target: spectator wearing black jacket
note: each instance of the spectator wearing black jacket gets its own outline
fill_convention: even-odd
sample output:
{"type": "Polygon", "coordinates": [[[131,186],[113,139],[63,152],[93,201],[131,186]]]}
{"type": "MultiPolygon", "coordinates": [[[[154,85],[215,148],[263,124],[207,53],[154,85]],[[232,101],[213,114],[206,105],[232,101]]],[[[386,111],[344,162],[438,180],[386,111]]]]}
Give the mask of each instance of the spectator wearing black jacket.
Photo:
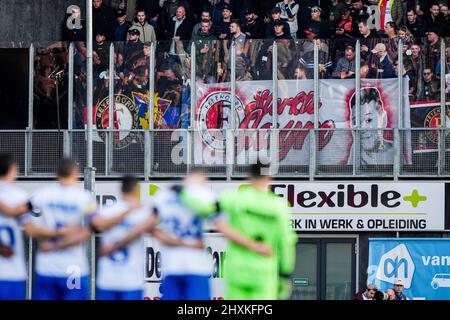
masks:
{"type": "Polygon", "coordinates": [[[166,0],[163,5],[161,11],[161,17],[159,20],[159,24],[158,29],[159,27],[161,32],[158,34],[162,37],[166,38],[167,36],[167,31],[173,17],[175,16],[177,8],[182,5],[186,10],[186,12],[191,12],[189,11],[190,9],[188,3],[184,0],[166,0]]]}
{"type": "Polygon", "coordinates": [[[265,35],[265,27],[264,25],[256,15],[256,10],[252,8],[249,8],[244,11],[245,19],[245,21],[242,26],[242,32],[246,35],[247,39],[263,39],[265,35]]]}
{"type": "Polygon", "coordinates": [[[128,29],[132,26],[131,22],[127,21],[126,18],[126,11],[124,10],[117,10],[116,13],[117,20],[116,23],[114,30],[114,41],[126,41],[128,29]]]}
{"type": "Polygon", "coordinates": [[[227,7],[233,12],[233,15],[235,15],[235,7],[232,3],[231,0],[219,0],[221,1],[214,0],[210,0],[204,5],[204,10],[209,10],[207,11],[211,12],[212,16],[213,25],[218,23],[222,20],[223,14],[223,10],[226,6],[227,7]]]}
{"type": "Polygon", "coordinates": [[[175,15],[170,21],[168,26],[167,35],[167,40],[172,40],[170,49],[170,53],[175,54],[178,41],[180,41],[183,46],[185,52],[188,52],[189,48],[187,48],[187,42],[191,39],[192,31],[192,24],[190,20],[186,15],[186,8],[183,6],[179,6],[176,11],[175,15]]]}
{"type": "Polygon", "coordinates": [[[297,15],[297,19],[298,31],[297,33],[298,37],[302,38],[306,38],[306,36],[304,32],[304,30],[308,28],[308,24],[310,17],[310,12],[311,8],[318,5],[320,1],[316,0],[297,0],[299,7],[297,15]]]}
{"type": "Polygon", "coordinates": [[[276,40],[285,39],[292,40],[290,33],[286,33],[284,30],[285,28],[285,24],[281,20],[277,20],[274,24],[274,39],[276,40]]]}
{"type": "Polygon", "coordinates": [[[257,0],[257,13],[260,18],[270,15],[272,9],[276,4],[279,1],[275,0],[257,0]]]}
{"type": "Polygon", "coordinates": [[[419,20],[417,15],[414,9],[409,9],[407,12],[407,21],[406,26],[417,41],[422,38],[426,36],[425,35],[426,30],[424,24],[419,20]]]}
{"type": "Polygon", "coordinates": [[[138,29],[130,29],[128,32],[129,36],[130,35],[129,39],[124,46],[123,55],[125,62],[125,68],[129,70],[131,70],[133,65],[136,60],[141,54],[143,50],[143,43],[139,40],[140,32],[138,29]]]}
{"type": "Polygon", "coordinates": [[[336,27],[338,23],[342,18],[343,10],[349,8],[345,3],[339,0],[331,0],[330,7],[329,16],[329,20],[333,27],[336,27]]]}
{"type": "Polygon", "coordinates": [[[440,5],[440,11],[443,17],[444,22],[445,26],[445,37],[450,37],[450,15],[449,6],[445,3],[444,3],[440,5]]]}
{"type": "Polygon", "coordinates": [[[374,47],[376,44],[376,39],[378,36],[374,29],[369,28],[367,20],[363,20],[359,22],[358,26],[359,34],[357,38],[360,40],[361,50],[361,60],[362,58],[365,62],[369,62],[367,60],[371,51],[374,47]]]}
{"type": "Polygon", "coordinates": [[[313,24],[314,24],[316,29],[318,26],[319,32],[319,38],[323,39],[327,39],[330,38],[330,25],[329,21],[321,19],[322,11],[322,9],[318,6],[314,6],[311,10],[311,14],[310,19],[308,25],[308,27],[313,24]]]}
{"type": "Polygon", "coordinates": [[[228,5],[223,7],[222,14],[222,19],[217,23],[216,23],[214,32],[216,37],[220,40],[229,39],[230,39],[230,25],[233,14],[231,6],[228,6],[228,5]]]}
{"type": "Polygon", "coordinates": [[[274,30],[275,22],[276,24],[279,20],[280,21],[284,24],[284,28],[283,29],[285,34],[291,34],[290,27],[288,23],[287,19],[281,18],[281,9],[278,7],[274,7],[271,12],[271,19],[266,25],[266,39],[270,39],[275,37],[274,30]]]}
{"type": "MultiPolygon", "coordinates": [[[[351,14],[353,21],[353,35],[357,36],[359,34],[358,25],[362,20],[368,21],[370,14],[369,15],[370,9],[365,4],[364,6],[361,0],[353,0],[352,3],[353,10],[352,10],[351,14]]],[[[370,29],[374,29],[374,26],[369,26],[370,29]]]]}
{"type": "Polygon", "coordinates": [[[114,29],[116,17],[114,11],[109,7],[104,4],[102,0],[93,0],[93,30],[94,34],[101,32],[105,32],[106,41],[112,41],[114,38],[114,29]]]}
{"type": "Polygon", "coordinates": [[[440,12],[440,8],[438,2],[433,2],[431,6],[428,14],[426,14],[426,18],[427,30],[434,29],[445,29],[446,26],[444,25],[445,23],[443,18],[440,12]]]}

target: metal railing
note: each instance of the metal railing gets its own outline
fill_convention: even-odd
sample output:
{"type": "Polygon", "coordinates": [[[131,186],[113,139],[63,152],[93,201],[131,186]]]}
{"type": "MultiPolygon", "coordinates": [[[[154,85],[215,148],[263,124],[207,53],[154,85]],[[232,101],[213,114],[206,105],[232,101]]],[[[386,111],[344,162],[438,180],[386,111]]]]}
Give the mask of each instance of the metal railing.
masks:
{"type": "MultiPolygon", "coordinates": [[[[212,150],[203,147],[210,142],[196,130],[196,110],[199,100],[197,93],[198,43],[192,42],[190,46],[189,67],[183,70],[188,77],[184,79],[190,92],[189,128],[169,130],[157,128],[154,121],[148,120],[148,129],[112,130],[115,126],[115,110],[111,107],[102,116],[108,116],[108,121],[103,121],[103,130],[94,128],[94,136],[90,137],[91,130],[78,130],[74,125],[75,112],[80,119],[80,105],[83,101],[74,102],[76,93],[75,82],[79,82],[76,70],[79,66],[79,59],[74,63],[79,51],[73,43],[67,46],[68,101],[67,129],[51,130],[35,130],[33,116],[35,112],[35,59],[41,45],[32,43],[29,49],[29,77],[28,126],[26,130],[0,131],[0,152],[9,152],[14,154],[20,164],[20,177],[52,177],[57,162],[63,156],[71,156],[79,162],[81,167],[96,168],[96,177],[117,177],[127,173],[135,174],[146,179],[176,177],[183,176],[194,165],[203,165],[211,176],[229,179],[243,177],[247,164],[255,159],[255,154],[248,150],[240,136],[245,135],[236,118],[232,116],[228,127],[207,130],[207,135],[220,145],[212,150]],[[204,157],[209,152],[215,154],[204,157]]],[[[322,62],[322,47],[316,42],[310,45],[314,67],[311,79],[314,83],[314,113],[311,120],[314,125],[313,129],[281,129],[278,119],[277,104],[272,103],[271,125],[268,129],[246,130],[249,135],[266,136],[267,147],[257,152],[259,157],[266,150],[265,161],[276,163],[275,177],[303,177],[311,180],[324,177],[389,177],[395,179],[402,177],[447,176],[446,163],[447,143],[445,129],[435,128],[404,128],[404,112],[398,112],[397,118],[386,131],[390,131],[389,156],[375,156],[366,150],[367,130],[362,128],[361,105],[361,85],[363,81],[359,72],[361,65],[360,42],[357,40],[355,54],[356,73],[354,78],[356,118],[349,129],[325,129],[334,135],[336,142],[341,135],[344,142],[351,136],[352,140],[346,159],[339,158],[340,153],[328,152],[321,147],[320,110],[320,92],[323,76],[319,71],[319,66],[322,62]],[[285,137],[303,140],[292,142],[295,146],[286,146],[285,137]],[[434,147],[421,148],[424,140],[430,142],[434,147]],[[368,165],[367,157],[373,157],[368,165]]],[[[143,60],[148,71],[148,94],[150,106],[158,94],[157,87],[156,71],[162,62],[161,54],[168,43],[158,42],[151,45],[149,56],[143,60]]],[[[270,40],[259,40],[260,51],[266,42],[271,45],[271,79],[266,88],[272,90],[272,100],[278,101],[281,81],[280,49],[285,54],[287,49],[278,42],[270,40]]],[[[440,45],[440,99],[436,105],[440,108],[441,128],[447,128],[446,117],[446,100],[448,96],[446,43],[442,38],[440,45]]],[[[108,105],[113,105],[116,92],[114,79],[116,75],[118,48],[124,44],[114,43],[109,46],[108,80],[100,80],[106,84],[108,105]]],[[[232,42],[230,46],[227,61],[230,73],[229,82],[231,113],[237,103],[236,86],[239,82],[236,70],[237,56],[236,43],[232,42]]],[[[398,71],[398,101],[390,101],[397,110],[404,110],[403,88],[404,76],[398,71]]],[[[398,70],[403,68],[403,44],[401,39],[398,43],[398,70]]],[[[298,42],[288,44],[293,51],[303,50],[307,44],[298,42]]],[[[154,107],[148,107],[148,119],[158,118],[154,107]]],[[[85,90],[94,86],[92,78],[87,77],[85,90]]],[[[220,43],[216,43],[217,47],[224,46],[220,43]]],[[[87,119],[93,115],[88,112],[87,119]]]]}
{"type": "MultiPolygon", "coordinates": [[[[133,174],[143,179],[183,177],[193,167],[202,166],[211,177],[230,179],[244,177],[248,166],[258,160],[271,165],[273,176],[283,178],[289,177],[311,179],[339,177],[352,178],[388,178],[395,179],[403,177],[450,177],[450,129],[433,128],[425,129],[370,129],[350,128],[348,129],[266,129],[208,130],[207,133],[189,129],[169,130],[95,130],[93,144],[93,165],[96,169],[96,177],[120,177],[126,174],[133,174]],[[204,142],[214,140],[214,146],[204,142]],[[127,144],[123,143],[125,135],[127,144]]],[[[14,154],[19,166],[19,176],[26,178],[52,178],[59,160],[64,156],[69,156],[76,160],[82,168],[87,165],[86,148],[86,132],[82,130],[38,130],[9,130],[0,132],[0,151],[14,154]]]]}

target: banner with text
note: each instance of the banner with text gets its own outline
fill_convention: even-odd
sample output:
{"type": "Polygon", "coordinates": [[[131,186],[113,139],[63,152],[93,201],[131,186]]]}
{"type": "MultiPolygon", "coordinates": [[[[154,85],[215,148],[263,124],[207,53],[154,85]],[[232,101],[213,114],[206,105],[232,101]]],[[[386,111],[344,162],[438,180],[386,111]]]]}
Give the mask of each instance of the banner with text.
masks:
{"type": "MultiPolygon", "coordinates": [[[[277,181],[270,185],[271,190],[286,201],[290,209],[291,214],[289,223],[294,230],[301,231],[407,231],[443,231],[445,214],[445,183],[437,182],[364,182],[341,183],[337,182],[287,182],[277,181]]],[[[115,201],[120,194],[120,183],[98,182],[96,186],[97,201],[103,205],[115,201]]],[[[151,203],[153,196],[162,188],[169,188],[174,182],[158,182],[154,183],[140,183],[140,190],[141,201],[145,203],[151,203]]],[[[228,189],[238,189],[245,183],[209,182],[212,191],[219,194],[228,189]]],[[[19,183],[26,188],[32,190],[40,187],[41,183],[19,183]]]]}
{"type": "MultiPolygon", "coordinates": [[[[272,81],[245,81],[236,83],[235,116],[236,128],[242,129],[236,138],[236,164],[249,164],[256,158],[269,158],[270,138],[275,139],[279,151],[277,155],[281,164],[309,164],[309,129],[314,128],[314,82],[310,80],[284,80],[278,82],[277,120],[279,131],[278,139],[271,136],[264,130],[257,135],[245,129],[268,129],[272,126],[272,81]]],[[[319,163],[326,165],[341,165],[352,164],[352,149],[354,145],[354,136],[350,130],[357,122],[354,80],[320,80],[319,125],[320,130],[317,136],[319,148],[319,163]],[[332,129],[348,129],[338,131],[332,129]]],[[[398,95],[399,89],[397,79],[384,79],[382,80],[364,80],[361,84],[360,112],[361,140],[361,158],[363,163],[380,165],[393,163],[394,155],[392,127],[398,127],[398,95]]],[[[221,164],[224,160],[223,154],[226,147],[225,130],[231,126],[231,83],[222,84],[197,84],[197,93],[198,98],[195,127],[198,131],[195,141],[194,159],[196,164],[221,164]]],[[[410,128],[409,108],[405,107],[403,117],[403,127],[410,128]]],[[[410,163],[410,143],[406,141],[403,157],[406,163],[410,163]]],[[[407,95],[408,81],[405,81],[403,92],[404,105],[409,106],[407,95]]]]}
{"type": "Polygon", "coordinates": [[[397,279],[401,279],[404,285],[404,293],[408,299],[421,300],[450,300],[450,239],[423,238],[401,239],[375,239],[369,239],[369,254],[368,283],[373,283],[377,285],[379,289],[385,291],[389,288],[394,288],[394,283],[397,279]]]}

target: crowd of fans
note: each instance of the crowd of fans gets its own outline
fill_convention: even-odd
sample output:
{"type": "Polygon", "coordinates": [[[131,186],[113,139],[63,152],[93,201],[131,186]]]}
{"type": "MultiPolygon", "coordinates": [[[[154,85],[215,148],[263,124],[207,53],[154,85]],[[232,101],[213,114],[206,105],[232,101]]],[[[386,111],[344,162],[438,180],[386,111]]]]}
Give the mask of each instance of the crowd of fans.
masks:
{"type": "MultiPolygon", "coordinates": [[[[449,40],[449,12],[447,0],[315,0],[109,0],[93,0],[94,66],[95,91],[98,99],[108,91],[109,46],[113,42],[115,47],[115,91],[125,93],[136,92],[147,93],[149,85],[148,76],[152,42],[157,41],[156,62],[156,91],[161,98],[167,97],[181,105],[186,81],[190,79],[191,45],[195,42],[196,76],[198,82],[214,83],[231,81],[231,44],[236,43],[236,80],[272,80],[272,62],[273,44],[276,39],[278,51],[278,79],[312,79],[314,72],[314,42],[319,46],[319,77],[324,78],[353,79],[358,71],[362,78],[390,78],[398,76],[399,40],[403,42],[403,75],[408,75],[410,82],[410,101],[431,101],[440,99],[440,52],[441,39],[449,40]],[[361,47],[361,70],[356,70],[355,50],[357,39],[361,47]]],[[[72,13],[64,21],[63,41],[74,42],[76,47],[75,64],[79,104],[83,105],[86,71],[85,21],[78,7],[72,7],[72,13]],[[69,24],[67,20],[80,22],[80,29],[69,24]]],[[[446,41],[446,73],[450,73],[450,48],[446,41]]]]}

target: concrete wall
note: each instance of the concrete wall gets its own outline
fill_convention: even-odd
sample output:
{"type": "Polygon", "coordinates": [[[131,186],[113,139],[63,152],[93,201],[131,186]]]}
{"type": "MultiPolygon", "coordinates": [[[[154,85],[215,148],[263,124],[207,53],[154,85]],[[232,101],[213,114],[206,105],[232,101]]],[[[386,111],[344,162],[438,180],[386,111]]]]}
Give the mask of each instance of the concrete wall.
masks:
{"type": "Polygon", "coordinates": [[[2,45],[9,47],[8,43],[15,42],[40,42],[60,40],[62,27],[66,13],[66,9],[72,4],[77,5],[81,8],[83,19],[85,16],[85,0],[0,0],[1,7],[0,14],[0,43],[7,43],[2,45]]]}

